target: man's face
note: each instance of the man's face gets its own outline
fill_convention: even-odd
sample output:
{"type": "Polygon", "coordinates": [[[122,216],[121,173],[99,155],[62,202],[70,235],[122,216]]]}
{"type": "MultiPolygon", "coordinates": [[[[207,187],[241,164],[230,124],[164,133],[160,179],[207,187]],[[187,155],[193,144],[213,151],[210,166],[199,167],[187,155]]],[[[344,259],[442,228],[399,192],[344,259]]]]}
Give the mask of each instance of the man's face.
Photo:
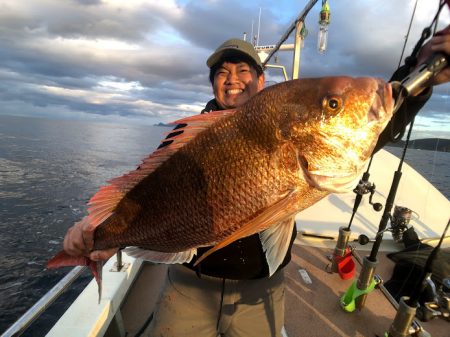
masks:
{"type": "Polygon", "coordinates": [[[225,109],[229,109],[238,107],[245,103],[250,98],[264,88],[264,74],[258,77],[255,69],[244,62],[236,63],[224,62],[217,70],[214,76],[214,82],[213,87],[214,95],[218,104],[225,109]]]}

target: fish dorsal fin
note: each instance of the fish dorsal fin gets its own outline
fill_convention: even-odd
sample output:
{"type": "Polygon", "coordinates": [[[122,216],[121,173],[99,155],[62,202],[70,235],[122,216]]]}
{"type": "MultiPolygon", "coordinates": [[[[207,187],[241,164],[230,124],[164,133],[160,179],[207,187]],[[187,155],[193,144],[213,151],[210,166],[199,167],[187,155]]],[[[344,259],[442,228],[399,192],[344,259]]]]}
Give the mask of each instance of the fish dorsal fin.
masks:
{"type": "Polygon", "coordinates": [[[208,113],[199,114],[190,116],[170,123],[174,125],[187,124],[188,127],[193,125],[202,126],[205,128],[209,127],[212,124],[226,116],[233,115],[238,109],[227,109],[229,110],[224,110],[212,111],[208,113]]]}
{"type": "Polygon", "coordinates": [[[297,194],[295,189],[287,193],[283,196],[275,203],[268,207],[258,215],[243,226],[231,235],[207,251],[195,262],[194,266],[198,265],[203,260],[214,252],[226,246],[239,239],[261,231],[268,228],[273,224],[277,224],[288,217],[294,216],[298,208],[296,207],[297,201],[297,194]]]}
{"type": "Polygon", "coordinates": [[[214,111],[209,113],[196,115],[181,119],[170,124],[177,125],[161,143],[160,147],[155,150],[150,156],[144,159],[137,169],[129,172],[120,177],[114,178],[108,181],[109,185],[103,186],[99,190],[89,201],[88,215],[80,221],[88,224],[85,230],[93,230],[104,221],[113,214],[116,207],[125,194],[151,173],[181,148],[203,131],[207,129],[213,124],[224,117],[234,114],[237,109],[214,111]]]}
{"type": "Polygon", "coordinates": [[[295,217],[292,216],[285,219],[273,226],[259,233],[260,239],[266,256],[266,260],[269,267],[269,276],[272,276],[281,264],[285,258],[290,242],[293,230],[292,230],[295,217]]]}

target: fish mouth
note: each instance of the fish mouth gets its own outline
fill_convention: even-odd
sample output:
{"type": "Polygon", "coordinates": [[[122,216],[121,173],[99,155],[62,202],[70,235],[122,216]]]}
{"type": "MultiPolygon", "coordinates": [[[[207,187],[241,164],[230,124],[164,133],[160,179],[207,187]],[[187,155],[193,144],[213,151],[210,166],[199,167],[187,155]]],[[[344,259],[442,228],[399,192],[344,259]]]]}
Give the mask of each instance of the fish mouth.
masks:
{"type": "Polygon", "coordinates": [[[303,173],[303,178],[310,186],[321,189],[320,188],[319,184],[317,183],[317,179],[315,179],[315,177],[309,170],[309,165],[308,161],[304,155],[299,155],[298,159],[303,173]]]}
{"type": "Polygon", "coordinates": [[[348,192],[352,190],[357,184],[359,180],[360,172],[362,172],[364,166],[355,170],[355,172],[339,175],[334,172],[329,174],[325,172],[317,171],[311,171],[307,169],[309,165],[307,160],[305,156],[301,155],[299,158],[300,167],[302,168],[303,176],[306,181],[309,185],[322,191],[334,192],[339,193],[348,192]]]}
{"type": "Polygon", "coordinates": [[[348,192],[354,189],[357,184],[359,180],[359,174],[353,174],[338,176],[331,176],[311,174],[311,176],[316,185],[319,190],[326,191],[334,193],[341,193],[348,192]]]}

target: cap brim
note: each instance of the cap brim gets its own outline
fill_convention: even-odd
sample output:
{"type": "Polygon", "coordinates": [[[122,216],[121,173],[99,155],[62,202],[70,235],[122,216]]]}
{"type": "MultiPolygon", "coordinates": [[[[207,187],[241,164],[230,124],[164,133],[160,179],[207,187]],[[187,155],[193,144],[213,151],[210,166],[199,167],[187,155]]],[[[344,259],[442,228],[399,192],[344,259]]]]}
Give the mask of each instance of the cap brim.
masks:
{"type": "Polygon", "coordinates": [[[253,59],[251,56],[246,53],[236,49],[230,48],[224,48],[226,49],[219,50],[214,53],[208,58],[206,63],[209,68],[212,68],[216,63],[220,61],[220,60],[225,54],[232,55],[243,55],[245,56],[253,59]]]}
{"type": "MultiPolygon", "coordinates": [[[[232,48],[225,48],[220,50],[219,50],[214,53],[208,58],[206,63],[209,68],[211,68],[217,64],[221,60],[224,55],[228,56],[239,55],[244,56],[250,60],[252,60],[256,66],[261,68],[263,70],[263,66],[260,60],[259,61],[255,60],[255,56],[252,55],[244,51],[232,48]]],[[[259,60],[259,56],[255,55],[257,56],[259,60]]]]}

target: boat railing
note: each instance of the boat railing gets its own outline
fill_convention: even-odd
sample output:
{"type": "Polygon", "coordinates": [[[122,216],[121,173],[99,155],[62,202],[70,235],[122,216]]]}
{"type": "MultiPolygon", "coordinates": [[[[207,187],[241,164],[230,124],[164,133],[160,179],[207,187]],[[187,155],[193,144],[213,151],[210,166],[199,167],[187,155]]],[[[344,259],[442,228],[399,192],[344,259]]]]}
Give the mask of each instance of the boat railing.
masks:
{"type": "Polygon", "coordinates": [[[23,315],[10,327],[0,336],[5,337],[19,336],[48,308],[65,290],[69,288],[72,283],[88,268],[85,266],[76,266],[67,274],[50,290],[23,315]]]}

